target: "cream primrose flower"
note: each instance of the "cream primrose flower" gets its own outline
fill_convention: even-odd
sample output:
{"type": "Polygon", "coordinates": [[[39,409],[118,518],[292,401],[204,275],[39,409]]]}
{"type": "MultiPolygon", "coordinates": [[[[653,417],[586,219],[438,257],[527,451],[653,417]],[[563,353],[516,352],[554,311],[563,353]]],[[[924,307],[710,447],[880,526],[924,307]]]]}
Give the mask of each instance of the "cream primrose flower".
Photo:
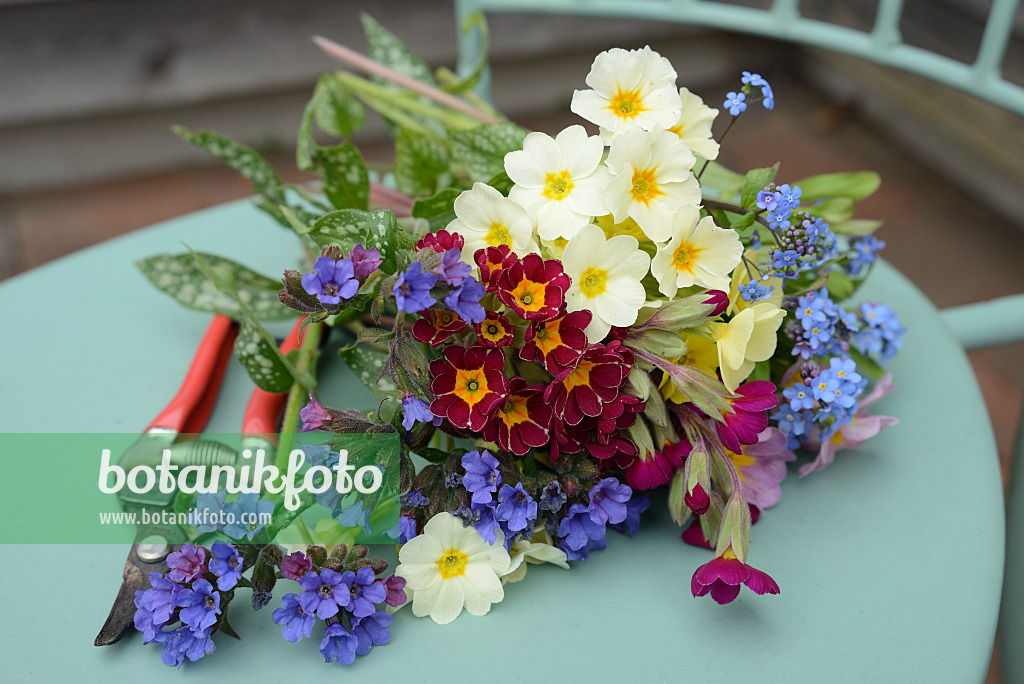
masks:
{"type": "Polygon", "coordinates": [[[570,107],[571,111],[601,127],[602,139],[606,142],[625,132],[639,130],[649,131],[666,130],[679,120],[682,105],[675,85],[677,75],[669,61],[648,47],[630,51],[617,48],[600,53],[595,59],[585,81],[592,90],[574,91],[570,107]]]}
{"type": "Polygon", "coordinates": [[[676,135],[688,145],[691,151],[707,160],[713,160],[717,158],[719,153],[719,143],[714,140],[711,130],[714,121],[720,110],[707,107],[699,96],[692,93],[686,88],[680,88],[679,93],[682,104],[682,111],[679,121],[668,130],[676,135]]]}
{"type": "Polygon", "coordinates": [[[764,361],[770,358],[776,349],[777,338],[776,334],[785,316],[785,310],[766,302],[760,302],[740,312],[727,323],[713,324],[712,337],[717,344],[720,370],[724,384],[730,392],[735,391],[742,381],[747,378],[752,371],[756,362],[764,361]]]}
{"type": "Polygon", "coordinates": [[[740,261],[743,253],[743,246],[736,231],[718,227],[710,216],[701,218],[697,206],[683,206],[672,216],[671,241],[660,247],[652,262],[651,271],[658,281],[660,292],[671,298],[675,296],[678,289],[695,285],[705,288],[729,291],[730,274],[740,261]]]}
{"type": "Polygon", "coordinates": [[[640,308],[645,305],[646,295],[641,281],[649,271],[650,257],[640,249],[635,238],[624,235],[606,239],[603,230],[592,224],[584,227],[567,244],[562,255],[563,270],[573,280],[566,293],[566,311],[590,310],[593,314],[591,322],[585,330],[588,340],[591,344],[599,342],[607,335],[612,326],[629,326],[635,322],[640,308]]]}
{"type": "Polygon", "coordinates": [[[598,136],[588,137],[583,126],[573,125],[561,131],[553,138],[543,133],[533,132],[526,136],[522,150],[510,152],[504,157],[504,166],[510,178],[515,184],[509,192],[509,198],[522,206],[537,224],[540,239],[570,238],[594,217],[607,213],[603,192],[610,178],[606,167],[601,164],[605,147],[598,136]]]}
{"type": "Polygon", "coordinates": [[[484,183],[476,182],[471,189],[461,193],[454,201],[454,208],[457,218],[448,224],[447,231],[459,233],[466,241],[461,254],[462,261],[475,267],[474,254],[478,249],[505,244],[514,252],[522,256],[537,249],[532,239],[534,224],[525,209],[513,201],[503,196],[500,191],[484,183]]]}
{"type": "Polygon", "coordinates": [[[612,142],[606,163],[613,176],[606,189],[606,201],[616,223],[621,223],[628,217],[633,219],[648,238],[655,242],[665,242],[672,238],[672,215],[683,205],[698,205],[702,199],[699,185],[691,172],[695,159],[688,146],[676,135],[667,131],[659,131],[654,133],[636,132],[623,134],[612,142]]]}
{"type": "Polygon", "coordinates": [[[501,578],[501,583],[518,582],[524,578],[527,570],[527,564],[550,563],[569,570],[566,553],[553,545],[551,538],[543,527],[538,527],[531,540],[520,539],[513,543],[511,551],[511,563],[508,570],[501,578]]]}
{"type": "Polygon", "coordinates": [[[464,608],[473,615],[484,615],[489,612],[491,604],[500,602],[505,595],[499,577],[507,572],[510,564],[510,555],[505,551],[503,534],[499,529],[495,545],[489,545],[473,527],[465,527],[459,519],[447,512],[442,512],[431,518],[424,527],[423,533],[407,542],[399,552],[399,564],[394,573],[406,579],[406,591],[412,591],[412,611],[417,617],[430,616],[437,624],[446,624],[457,618],[464,608]]]}

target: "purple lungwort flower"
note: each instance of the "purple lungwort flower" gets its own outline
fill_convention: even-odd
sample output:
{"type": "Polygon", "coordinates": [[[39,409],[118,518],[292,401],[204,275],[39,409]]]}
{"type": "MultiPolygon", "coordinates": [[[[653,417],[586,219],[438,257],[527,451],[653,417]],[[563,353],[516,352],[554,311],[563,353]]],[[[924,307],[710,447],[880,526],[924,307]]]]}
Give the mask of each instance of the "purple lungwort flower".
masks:
{"type": "Polygon", "coordinates": [[[542,510],[546,510],[553,513],[558,511],[567,501],[567,497],[557,480],[552,480],[542,490],[538,507],[542,510]]]}
{"type": "Polygon", "coordinates": [[[309,394],[310,401],[300,410],[299,415],[302,422],[302,432],[306,432],[325,429],[327,422],[331,421],[333,417],[321,403],[311,394],[309,394]]]}
{"type": "Polygon", "coordinates": [[[423,271],[421,262],[413,262],[398,278],[393,287],[393,291],[398,309],[410,313],[416,313],[434,305],[437,300],[429,293],[437,281],[437,276],[432,273],[423,271]]]}
{"type": "Polygon", "coordinates": [[[186,626],[182,626],[178,629],[167,633],[161,639],[163,645],[161,656],[164,663],[169,666],[176,666],[180,669],[185,657],[194,662],[215,650],[215,645],[211,637],[205,634],[198,634],[186,626]]]}
{"type": "Polygon", "coordinates": [[[472,277],[467,277],[458,288],[454,290],[444,298],[445,305],[468,323],[475,324],[483,322],[486,317],[486,312],[480,302],[486,291],[484,284],[477,281],[472,277]]]}
{"type": "Polygon", "coordinates": [[[430,411],[428,403],[408,392],[403,398],[402,402],[404,413],[402,424],[405,430],[411,430],[416,422],[431,423],[436,426],[440,425],[443,419],[435,415],[430,411]]]}
{"type": "Polygon", "coordinates": [[[636,535],[639,529],[640,518],[642,513],[651,505],[650,499],[645,495],[638,495],[634,494],[626,503],[626,517],[623,522],[609,525],[618,531],[632,535],[636,535]]]}
{"type": "Polygon", "coordinates": [[[387,590],[383,584],[377,581],[373,569],[367,566],[360,568],[357,572],[345,571],[342,575],[342,582],[347,585],[350,593],[350,601],[347,609],[357,618],[369,616],[375,612],[375,604],[384,602],[387,597],[387,590]]]}
{"type": "Polygon", "coordinates": [[[136,591],[134,603],[137,609],[134,618],[135,628],[144,634],[144,644],[155,640],[160,632],[160,628],[169,623],[176,606],[177,596],[185,587],[165,578],[159,572],[151,572],[149,576],[151,584],[149,589],[136,591]]]}
{"type": "Polygon", "coordinates": [[[311,295],[315,295],[321,303],[331,305],[339,304],[342,299],[348,299],[355,295],[359,287],[359,283],[355,276],[352,262],[348,259],[342,259],[337,261],[325,256],[320,256],[315,263],[313,272],[302,274],[301,283],[306,292],[311,295]]]}
{"type": "Polygon", "coordinates": [[[491,502],[493,494],[501,483],[501,475],[498,469],[498,460],[486,450],[481,452],[475,450],[462,455],[461,464],[466,471],[466,475],[462,478],[464,488],[473,494],[472,503],[485,504],[491,502]]]}
{"type": "Polygon", "coordinates": [[[537,503],[523,488],[522,483],[518,483],[515,488],[507,484],[503,485],[498,494],[498,503],[495,509],[494,514],[497,519],[506,522],[509,531],[516,532],[532,527],[536,520],[538,509],[537,503]]]}
{"type": "Polygon", "coordinates": [[[279,566],[284,578],[297,581],[302,579],[305,574],[311,570],[313,566],[312,561],[306,554],[296,551],[283,558],[279,566]]]}
{"type": "Polygon", "coordinates": [[[327,626],[324,638],[321,643],[319,649],[327,662],[333,661],[343,665],[351,664],[355,658],[358,639],[347,631],[338,623],[334,623],[327,626]]]}
{"type": "Polygon", "coordinates": [[[348,607],[350,600],[349,587],[342,582],[342,575],[325,567],[319,574],[315,572],[307,572],[299,582],[305,591],[299,597],[303,609],[306,613],[315,614],[321,619],[325,620],[336,615],[340,608],[348,607]]]}
{"type": "Polygon", "coordinates": [[[615,478],[610,477],[602,480],[593,487],[589,493],[590,499],[590,504],[587,510],[594,522],[603,526],[609,523],[615,524],[623,522],[626,518],[627,512],[626,502],[628,502],[632,494],[632,490],[629,486],[622,484],[615,478]]]}
{"type": "Polygon", "coordinates": [[[366,655],[373,645],[380,645],[387,644],[390,639],[389,625],[393,622],[393,616],[384,611],[377,611],[368,616],[352,619],[352,632],[357,640],[356,653],[360,655],[366,655]]]}
{"type": "Polygon", "coordinates": [[[184,543],[178,551],[167,555],[167,565],[171,569],[166,578],[176,582],[187,582],[206,573],[206,548],[189,543],[184,543]]]}
{"type": "Polygon", "coordinates": [[[397,607],[405,604],[408,598],[404,590],[406,583],[406,578],[392,574],[385,578],[383,582],[386,592],[385,602],[392,607],[397,607]]]}
{"type": "Polygon", "coordinates": [[[423,493],[422,489],[412,489],[407,493],[400,495],[400,505],[402,509],[413,508],[420,508],[429,506],[430,500],[423,493]]]}
{"type": "Polygon", "coordinates": [[[472,272],[472,267],[468,264],[461,261],[461,250],[458,248],[451,248],[446,251],[442,257],[441,264],[436,267],[434,271],[442,281],[452,286],[459,286],[472,272]]]}
{"type": "Polygon", "coordinates": [[[376,248],[364,248],[361,243],[353,247],[349,257],[353,266],[355,279],[356,278],[361,280],[380,267],[382,260],[380,253],[376,248]]]}
{"type": "Polygon", "coordinates": [[[282,606],[274,611],[272,617],[275,623],[282,626],[282,635],[288,640],[294,643],[299,641],[303,638],[311,636],[311,631],[316,621],[316,617],[302,609],[299,595],[290,592],[282,597],[282,606]]]}
{"type": "Polygon", "coordinates": [[[581,551],[588,546],[589,542],[602,540],[605,535],[605,525],[594,521],[587,508],[581,504],[576,503],[569,505],[568,514],[560,523],[556,535],[563,538],[563,550],[570,551],[581,551]]]}
{"type": "Polygon", "coordinates": [[[235,587],[242,574],[243,560],[236,548],[232,544],[221,542],[215,542],[211,548],[211,559],[209,563],[209,570],[218,577],[217,582],[218,590],[227,591],[235,587]]]}
{"type": "Polygon", "coordinates": [[[198,579],[193,582],[191,589],[183,589],[178,595],[176,603],[181,608],[180,617],[184,624],[190,626],[197,635],[208,634],[207,630],[215,624],[220,613],[220,593],[215,591],[210,583],[204,579],[198,579]]]}

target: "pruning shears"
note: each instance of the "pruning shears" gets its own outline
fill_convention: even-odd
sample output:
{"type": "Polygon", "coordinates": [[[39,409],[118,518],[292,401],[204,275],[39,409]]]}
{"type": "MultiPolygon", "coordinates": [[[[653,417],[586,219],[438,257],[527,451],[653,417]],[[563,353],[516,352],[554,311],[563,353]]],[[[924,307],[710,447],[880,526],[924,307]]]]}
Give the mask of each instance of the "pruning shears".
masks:
{"type": "MultiPolygon", "coordinates": [[[[165,448],[172,451],[171,464],[180,467],[191,465],[233,465],[239,454],[231,447],[209,440],[178,441],[185,436],[193,437],[203,431],[213,410],[238,331],[238,325],[226,316],[217,315],[204,334],[183,382],[176,395],[148,426],[136,442],[123,453],[117,464],[126,473],[139,464],[153,468],[161,463],[165,448]]],[[[149,572],[167,573],[166,558],[185,541],[184,533],[174,521],[173,506],[177,490],[166,492],[155,486],[142,493],[133,492],[127,487],[121,488],[117,496],[124,511],[136,514],[135,538],[124,567],[122,584],[109,614],[94,643],[98,646],[115,644],[133,627],[135,592],[150,587],[149,572]]],[[[287,393],[271,393],[256,387],[244,412],[242,431],[244,448],[275,449],[280,416],[287,399],[287,393]]],[[[299,346],[300,319],[279,348],[285,354],[299,346]]]]}

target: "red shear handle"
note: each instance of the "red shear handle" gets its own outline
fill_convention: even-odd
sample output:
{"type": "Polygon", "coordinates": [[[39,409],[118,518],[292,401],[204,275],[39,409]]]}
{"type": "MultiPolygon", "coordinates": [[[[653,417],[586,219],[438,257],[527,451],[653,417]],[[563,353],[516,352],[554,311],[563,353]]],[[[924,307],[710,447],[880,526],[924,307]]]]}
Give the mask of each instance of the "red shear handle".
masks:
{"type": "Polygon", "coordinates": [[[179,433],[188,432],[201,432],[213,408],[221,381],[231,354],[233,342],[238,332],[238,326],[228,317],[218,314],[211,323],[200,344],[185,378],[177,394],[146,429],[165,428],[179,433]]]}
{"type": "MultiPolygon", "coordinates": [[[[243,436],[261,436],[276,445],[279,428],[279,420],[287,399],[288,393],[272,393],[256,388],[253,392],[247,405],[243,419],[242,432],[243,436]]],[[[299,319],[284,340],[280,347],[281,353],[286,355],[301,345],[300,332],[303,320],[299,319]]]]}

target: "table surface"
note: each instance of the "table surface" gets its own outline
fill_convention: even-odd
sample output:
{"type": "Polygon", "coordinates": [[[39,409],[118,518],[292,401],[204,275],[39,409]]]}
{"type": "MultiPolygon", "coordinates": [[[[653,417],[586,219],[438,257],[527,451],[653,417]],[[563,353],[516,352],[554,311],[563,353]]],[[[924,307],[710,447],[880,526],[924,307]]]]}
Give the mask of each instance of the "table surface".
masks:
{"type": "MultiPolygon", "coordinates": [[[[684,545],[662,506],[651,507],[636,539],[610,533],[608,549],[570,570],[532,565],[524,581],[506,586],[506,599],[483,618],[466,615],[444,627],[401,610],[392,627],[392,641],[348,666],[362,675],[448,681],[454,673],[476,672],[493,681],[612,679],[675,681],[694,675],[710,681],[978,681],[987,669],[1000,596],[1004,546],[1003,500],[994,440],[985,408],[966,357],[942,326],[932,305],[896,271],[881,263],[861,292],[864,298],[883,300],[897,310],[908,331],[902,353],[891,365],[898,389],[875,408],[902,421],[856,452],[843,452],[829,469],[799,481],[792,466],[780,501],[753,529],[750,562],[775,577],[782,595],[758,597],[745,590],[727,607],[690,596],[689,578],[710,553],[684,545]]],[[[191,214],[77,253],[0,284],[0,317],[8,323],[0,348],[0,432],[137,432],[175,392],[210,316],[188,311],[149,286],[132,262],[155,253],[184,251],[183,245],[237,259],[275,278],[298,260],[297,242],[245,200],[191,214]]],[[[275,676],[330,673],[317,650],[319,637],[289,644],[271,620],[273,606],[254,614],[243,591],[230,618],[243,641],[218,636],[216,653],[177,672],[161,663],[157,646],[142,646],[138,633],[109,648],[91,645],[119,586],[125,546],[71,546],[1,547],[0,602],[5,618],[0,629],[5,681],[182,681],[182,677],[223,681],[245,668],[275,676]]],[[[236,432],[252,384],[234,360],[208,431],[236,432]]],[[[327,382],[321,393],[328,405],[352,405],[354,378],[327,382]]]]}

